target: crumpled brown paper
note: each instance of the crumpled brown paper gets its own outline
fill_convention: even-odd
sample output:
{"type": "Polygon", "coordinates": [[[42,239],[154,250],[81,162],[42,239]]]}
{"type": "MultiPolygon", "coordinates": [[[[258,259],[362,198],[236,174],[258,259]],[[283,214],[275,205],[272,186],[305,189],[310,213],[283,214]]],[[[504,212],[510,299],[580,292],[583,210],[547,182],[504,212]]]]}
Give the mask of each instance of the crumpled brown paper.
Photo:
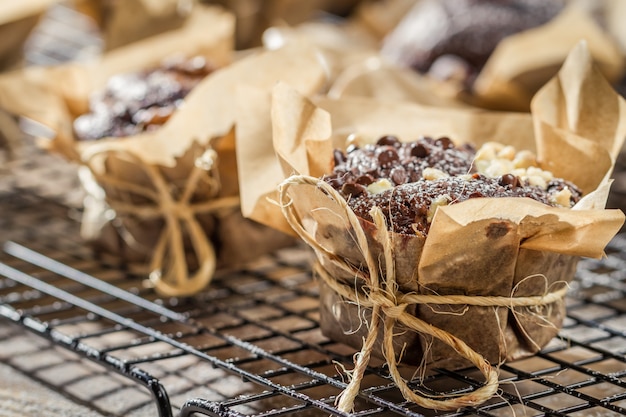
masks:
{"type": "Polygon", "coordinates": [[[350,17],[350,19],[367,29],[372,35],[381,40],[399,23],[406,14],[419,0],[382,0],[374,1],[364,2],[357,7],[350,17]]]}
{"type": "Polygon", "coordinates": [[[54,67],[30,67],[20,71],[14,71],[0,76],[0,107],[15,115],[25,117],[47,128],[46,137],[54,137],[53,141],[41,140],[41,144],[71,160],[79,160],[79,148],[84,145],[77,142],[73,130],[73,120],[78,116],[88,111],[90,94],[103,88],[109,78],[115,74],[141,70],[161,65],[164,59],[180,55],[190,57],[196,55],[203,55],[218,68],[232,62],[233,46],[233,18],[227,11],[216,7],[204,7],[198,9],[181,29],[152,37],[112,51],[93,61],[82,63],[71,63],[54,67]]]}
{"type": "Polygon", "coordinates": [[[239,265],[261,254],[294,242],[290,237],[243,218],[239,208],[239,189],[240,175],[237,168],[234,124],[237,114],[235,110],[236,90],[244,85],[267,92],[278,79],[286,80],[308,94],[316,92],[326,81],[324,69],[313,50],[292,47],[273,51],[260,52],[233,63],[209,76],[188,95],[184,106],[159,130],[130,138],[81,143],[80,153],[83,163],[87,164],[97,183],[104,187],[106,204],[121,214],[113,225],[124,229],[118,236],[129,236],[123,247],[152,258],[151,270],[162,272],[152,275],[157,290],[168,295],[188,295],[196,292],[206,285],[216,267],[239,265]],[[181,241],[188,233],[179,233],[179,228],[189,233],[185,247],[191,247],[195,259],[188,260],[189,252],[177,253],[181,241]],[[185,269],[198,265],[198,272],[179,283],[185,269]],[[210,249],[199,235],[204,234],[215,247],[210,249]]]}
{"type": "Polygon", "coordinates": [[[326,98],[306,99],[283,84],[275,89],[272,105],[273,144],[284,176],[274,178],[273,186],[282,181],[279,192],[260,194],[270,188],[265,177],[263,186],[247,185],[247,190],[258,190],[256,196],[241,195],[245,215],[285,231],[286,224],[268,213],[270,204],[263,204],[264,213],[256,213],[254,201],[273,200],[275,213],[281,208],[290,224],[318,255],[317,271],[321,279],[322,329],[329,337],[362,349],[349,388],[342,394],[340,407],[349,411],[369,354],[384,355],[392,375],[405,398],[428,408],[451,409],[486,401],[497,389],[497,377],[491,365],[535,353],[557,333],[565,314],[563,298],[567,282],[573,278],[578,256],[601,257],[605,246],[623,224],[624,216],[619,210],[604,210],[613,164],[624,139],[625,104],[594,66],[584,42],[572,50],[559,74],[538,93],[533,100],[532,114],[429,108],[408,103],[349,98],[334,100],[326,98]],[[586,195],[572,210],[552,208],[528,199],[477,199],[438,208],[427,238],[389,233],[383,223],[356,219],[341,196],[317,178],[332,170],[332,148],[345,146],[345,138],[351,133],[373,141],[384,134],[395,134],[402,140],[413,140],[421,135],[446,136],[478,145],[493,140],[538,152],[541,166],[580,184],[586,195]],[[398,359],[407,363],[454,367],[471,363],[482,371],[487,383],[473,392],[448,399],[437,399],[413,393],[395,370],[398,359]],[[363,310],[368,324],[361,321],[363,310]]]}
{"type": "Polygon", "coordinates": [[[118,236],[130,236],[131,240],[122,245],[151,257],[151,277],[157,291],[169,295],[189,295],[197,292],[207,284],[215,268],[238,265],[259,255],[294,242],[291,237],[242,217],[239,206],[239,176],[235,153],[235,100],[237,88],[244,85],[267,91],[277,80],[285,80],[306,94],[313,94],[327,82],[324,69],[314,50],[299,46],[252,54],[210,75],[187,96],[184,106],[159,130],[129,138],[80,144],[79,151],[82,162],[87,164],[97,183],[104,188],[106,204],[118,213],[116,226],[124,230],[118,236]],[[190,276],[184,278],[187,269],[190,276]]]}
{"type": "Polygon", "coordinates": [[[377,56],[377,41],[364,27],[349,20],[339,21],[316,21],[304,22],[294,26],[274,26],[266,30],[263,35],[263,43],[266,48],[270,49],[291,43],[308,43],[319,50],[319,54],[323,58],[328,70],[329,85],[333,84],[338,75],[355,65],[368,61],[377,56]]]}
{"type": "Polygon", "coordinates": [[[293,46],[274,51],[255,51],[231,63],[233,19],[220,8],[209,7],[204,16],[196,13],[185,28],[109,52],[96,66],[74,65],[55,68],[46,73],[29,73],[28,80],[37,80],[35,84],[26,83],[35,94],[54,107],[40,108],[27,99],[21,110],[28,110],[28,116],[47,126],[55,135],[44,144],[80,165],[85,186],[90,193],[86,200],[82,232],[85,237],[127,261],[147,264],[151,281],[158,292],[172,296],[192,295],[206,286],[216,268],[233,266],[293,241],[290,237],[243,218],[239,209],[238,169],[234,149],[235,94],[238,87],[245,85],[267,90],[277,81],[284,80],[298,87],[303,94],[313,94],[326,83],[326,74],[315,50],[300,46],[293,46]],[[221,67],[201,81],[186,97],[183,105],[157,130],[122,138],[105,138],[94,141],[78,141],[73,134],[72,122],[86,107],[89,94],[102,87],[108,78],[115,73],[150,67],[169,55],[182,52],[192,55],[200,53],[221,67]]]}
{"type": "MultiPolygon", "coordinates": [[[[551,21],[538,27],[509,36],[499,43],[469,89],[461,79],[436,80],[432,76],[397,67],[384,53],[379,62],[357,63],[345,70],[331,90],[334,97],[357,96],[410,100],[420,104],[443,106],[472,106],[496,110],[529,112],[530,101],[539,88],[555,75],[569,52],[579,41],[585,40],[593,57],[607,79],[613,83],[620,81],[625,74],[624,58],[626,49],[619,47],[625,36],[619,32],[618,24],[612,24],[608,29],[600,26],[592,14],[602,12],[607,20],[616,20],[622,8],[610,1],[594,2],[595,7],[585,6],[584,1],[572,1],[551,21]]],[[[407,55],[411,49],[410,39],[402,39],[401,34],[394,34],[399,48],[405,48],[407,55]]]]}

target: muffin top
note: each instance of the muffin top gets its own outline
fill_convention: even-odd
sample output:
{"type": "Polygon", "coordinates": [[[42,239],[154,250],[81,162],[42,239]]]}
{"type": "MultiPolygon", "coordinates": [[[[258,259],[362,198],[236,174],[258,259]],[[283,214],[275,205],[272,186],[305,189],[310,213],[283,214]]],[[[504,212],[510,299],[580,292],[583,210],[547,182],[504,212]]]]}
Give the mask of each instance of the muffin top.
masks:
{"type": "Polygon", "coordinates": [[[370,210],[377,205],[383,212],[392,231],[399,233],[426,235],[438,206],[459,203],[470,198],[493,197],[527,197],[547,205],[557,207],[572,207],[582,196],[580,189],[570,182],[553,176],[550,172],[539,168],[535,155],[528,151],[517,151],[512,147],[493,142],[487,143],[477,150],[472,145],[464,144],[457,146],[447,137],[434,138],[422,137],[414,141],[404,142],[393,136],[383,136],[376,143],[362,146],[350,145],[346,151],[335,150],[335,166],[333,172],[323,179],[342,194],[356,215],[371,221],[370,210]]]}
{"type": "Polygon", "coordinates": [[[186,95],[207,75],[214,70],[204,57],[198,56],[188,59],[176,58],[166,61],[160,66],[142,71],[119,74],[110,78],[104,89],[93,94],[89,103],[90,111],[74,120],[74,132],[79,140],[92,140],[108,137],[121,137],[134,135],[146,131],[154,130],[164,124],[179,106],[186,95]]]}
{"type": "Polygon", "coordinates": [[[428,72],[440,79],[454,75],[471,79],[484,65],[499,42],[507,36],[547,23],[559,13],[565,4],[564,0],[426,0],[418,3],[386,38],[383,43],[381,54],[393,63],[411,67],[422,73],[428,72]]]}

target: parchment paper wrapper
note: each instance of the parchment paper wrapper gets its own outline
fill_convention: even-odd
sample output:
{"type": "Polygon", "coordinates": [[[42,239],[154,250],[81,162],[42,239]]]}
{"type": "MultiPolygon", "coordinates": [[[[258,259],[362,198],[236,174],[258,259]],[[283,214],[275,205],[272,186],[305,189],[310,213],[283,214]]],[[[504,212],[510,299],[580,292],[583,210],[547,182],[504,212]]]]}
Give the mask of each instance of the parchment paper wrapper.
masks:
{"type": "Polygon", "coordinates": [[[299,87],[303,94],[314,94],[326,81],[326,74],[314,50],[296,46],[275,51],[252,53],[240,60],[231,63],[233,20],[231,15],[216,7],[203,9],[205,15],[196,12],[181,31],[174,31],[109,52],[96,66],[75,65],[56,68],[47,73],[29,73],[29,79],[39,83],[25,83],[34,93],[24,107],[32,118],[47,126],[54,134],[54,139],[45,142],[49,148],[82,165],[82,178],[90,194],[86,200],[82,234],[88,239],[127,262],[137,262],[149,270],[151,281],[159,293],[172,296],[191,295],[202,289],[211,280],[215,268],[234,266],[293,241],[291,237],[242,218],[239,208],[238,174],[234,148],[235,94],[236,86],[247,85],[268,90],[279,79],[299,87]],[[106,138],[95,141],[78,141],[74,136],[72,126],[73,119],[86,109],[89,95],[103,86],[111,75],[158,65],[165,58],[182,52],[189,56],[202,54],[221,67],[206,78],[187,95],[183,104],[159,130],[122,138],[106,138]],[[52,108],[43,109],[31,104],[33,99],[39,104],[55,104],[52,108]]]}
{"type": "Polygon", "coordinates": [[[258,256],[294,242],[292,237],[242,217],[239,205],[239,176],[235,153],[235,99],[237,87],[246,85],[266,92],[279,80],[285,80],[307,95],[317,92],[326,82],[325,71],[314,50],[293,46],[274,51],[264,51],[252,54],[210,75],[187,96],[184,106],[159,130],[130,138],[83,143],[78,149],[82,162],[87,164],[96,183],[104,189],[103,200],[95,201],[96,206],[104,201],[109,209],[100,211],[85,228],[93,225],[97,235],[101,235],[102,219],[109,220],[105,224],[120,231],[108,234],[114,239],[100,241],[102,246],[112,248],[134,259],[141,256],[150,258],[151,279],[157,291],[167,295],[192,295],[208,284],[216,268],[235,267],[258,256]],[[107,217],[112,208],[116,215],[107,217]]]}
{"type": "MultiPolygon", "coordinates": [[[[25,117],[47,127],[50,131],[49,136],[55,140],[40,140],[41,144],[71,160],[80,162],[81,149],[91,144],[85,142],[78,142],[74,135],[73,126],[74,119],[89,110],[89,99],[92,93],[103,89],[109,79],[116,74],[143,70],[160,66],[166,59],[178,56],[190,57],[198,55],[203,56],[218,69],[232,62],[234,21],[232,15],[219,7],[202,7],[195,10],[194,14],[181,29],[155,36],[109,52],[93,62],[68,64],[49,68],[31,68],[9,74],[0,78],[0,107],[7,109],[14,114],[25,117]]],[[[106,138],[98,142],[108,142],[106,138]]]]}
{"type": "Polygon", "coordinates": [[[571,49],[581,40],[585,40],[598,68],[611,83],[619,81],[624,75],[625,56],[616,39],[610,32],[599,26],[590,14],[579,5],[573,4],[564,9],[555,19],[544,25],[507,38],[498,45],[481,71],[473,86],[473,94],[476,105],[489,108],[522,111],[528,111],[532,97],[546,81],[556,73],[571,49]]]}
{"type": "Polygon", "coordinates": [[[164,32],[181,28],[193,12],[194,0],[77,0],[75,6],[78,11],[92,18],[99,28],[103,39],[104,48],[108,50],[132,43],[164,32]]]}
{"type": "MultiPolygon", "coordinates": [[[[399,67],[408,65],[407,59],[412,55],[414,47],[408,30],[403,32],[399,25],[395,32],[391,31],[383,42],[381,62],[375,65],[356,65],[346,70],[338,85],[332,89],[334,98],[349,95],[396,99],[407,99],[426,105],[457,105],[465,104],[488,109],[526,112],[530,111],[530,101],[539,88],[555,75],[569,52],[579,41],[585,40],[592,55],[605,77],[612,83],[620,81],[624,75],[624,51],[620,46],[619,40],[621,36],[614,23],[608,28],[600,26],[592,13],[604,12],[612,17],[621,10],[609,2],[597,2],[596,7],[584,7],[584,1],[572,1],[556,17],[546,24],[509,36],[499,43],[470,87],[466,86],[463,77],[451,76],[443,80],[437,80],[430,76],[411,72],[399,67]],[[406,87],[408,91],[403,98],[401,94],[406,87]]],[[[413,25],[406,28],[413,30],[413,25]]]]}
{"type": "MultiPolygon", "coordinates": [[[[572,280],[578,256],[601,257],[606,244],[621,227],[625,216],[618,210],[604,210],[613,163],[625,135],[625,104],[593,66],[584,43],[574,49],[561,70],[535,97],[531,114],[429,108],[413,104],[384,102],[354,98],[338,100],[319,98],[310,101],[282,84],[275,89],[272,106],[273,142],[283,174],[279,194],[261,196],[278,202],[293,229],[316,251],[321,282],[322,331],[334,339],[361,349],[354,376],[366,365],[369,352],[385,358],[393,376],[396,360],[454,368],[471,363],[480,369],[488,383],[467,396],[442,401],[412,393],[400,376],[394,378],[406,399],[430,408],[454,409],[464,405],[474,405],[489,398],[497,387],[496,371],[489,365],[535,353],[556,334],[564,316],[565,283],[572,280]],[[542,167],[578,184],[586,195],[572,210],[552,208],[528,199],[480,198],[438,208],[427,238],[389,233],[383,224],[356,218],[340,195],[318,178],[332,170],[332,148],[345,146],[345,138],[351,133],[373,141],[385,134],[395,134],[402,140],[413,140],[421,135],[444,136],[478,145],[493,140],[536,152],[542,167]]],[[[254,197],[243,200],[246,215],[278,228],[286,227],[269,214],[270,204],[263,205],[264,213],[251,208],[254,197]]]]}
{"type": "MultiPolygon", "coordinates": [[[[0,161],[6,159],[7,161],[12,160],[15,152],[18,148],[20,139],[22,137],[22,133],[19,127],[18,122],[12,115],[0,109],[0,161]]],[[[0,167],[1,172],[3,167],[0,167]]]]}
{"type": "Polygon", "coordinates": [[[453,107],[469,107],[459,99],[460,90],[446,82],[439,82],[429,77],[422,76],[409,69],[389,65],[382,60],[379,53],[380,35],[377,30],[370,27],[370,23],[375,17],[382,20],[394,20],[393,17],[407,10],[415,1],[411,0],[389,4],[385,2],[361,4],[355,11],[355,15],[339,21],[311,21],[292,26],[274,26],[267,29],[263,35],[264,46],[270,49],[294,42],[307,42],[320,50],[328,68],[329,77],[328,96],[332,98],[339,98],[345,96],[359,96],[395,100],[404,100],[432,106],[453,107]]]}

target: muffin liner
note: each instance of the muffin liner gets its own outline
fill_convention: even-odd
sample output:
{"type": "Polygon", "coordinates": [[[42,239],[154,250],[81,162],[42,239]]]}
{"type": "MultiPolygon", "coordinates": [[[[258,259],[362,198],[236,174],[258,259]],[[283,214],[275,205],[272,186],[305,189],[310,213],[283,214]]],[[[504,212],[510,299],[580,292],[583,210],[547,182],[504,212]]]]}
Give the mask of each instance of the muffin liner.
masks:
{"type": "Polygon", "coordinates": [[[453,107],[469,107],[470,105],[459,100],[460,89],[446,82],[439,82],[429,77],[420,76],[410,69],[385,64],[379,53],[380,40],[378,31],[370,26],[371,19],[393,20],[390,15],[394,16],[406,11],[414,1],[392,3],[365,3],[359,6],[350,17],[337,21],[307,21],[292,26],[278,25],[268,28],[263,35],[264,46],[270,49],[277,45],[282,45],[295,42],[308,43],[317,48],[327,65],[329,74],[328,96],[332,98],[340,98],[344,96],[358,96],[397,100],[408,100],[430,106],[453,107]]]}
{"type": "Polygon", "coordinates": [[[401,21],[396,28],[388,33],[383,42],[384,46],[378,59],[354,64],[338,77],[337,83],[331,89],[334,97],[353,96],[374,97],[382,99],[410,100],[420,104],[443,106],[472,106],[497,110],[529,112],[531,100],[540,87],[556,74],[570,51],[580,40],[585,40],[592,55],[606,78],[613,83],[620,81],[625,73],[624,61],[623,34],[615,30],[616,24],[608,28],[599,25],[593,15],[602,12],[606,14],[605,20],[620,13],[618,2],[596,2],[594,11],[573,0],[556,17],[546,24],[509,36],[500,42],[487,61],[469,90],[462,80],[453,78],[442,80],[420,74],[408,68],[408,62],[396,62],[412,55],[412,45],[409,34],[415,27],[401,21]]]}
{"type": "MultiPolygon", "coordinates": [[[[624,101],[616,95],[594,66],[584,43],[574,48],[560,72],[534,98],[532,115],[429,108],[407,103],[355,99],[332,100],[327,98],[306,99],[282,83],[275,88],[272,104],[273,144],[283,173],[277,192],[256,197],[274,200],[274,210],[281,210],[293,231],[312,247],[317,256],[316,273],[321,282],[321,330],[332,339],[360,348],[349,386],[338,399],[340,409],[350,411],[371,354],[385,359],[393,379],[407,400],[428,408],[449,409],[476,405],[489,399],[498,389],[497,364],[534,353],[556,335],[565,314],[564,297],[580,256],[601,258],[605,246],[624,223],[622,211],[605,209],[614,159],[624,139],[624,101]],[[332,170],[332,148],[343,147],[348,133],[360,137],[363,142],[391,133],[406,141],[422,135],[444,135],[479,145],[486,141],[496,141],[537,152],[541,167],[578,184],[586,195],[573,209],[555,208],[524,198],[480,198],[438,208],[426,238],[389,232],[380,210],[372,209],[373,222],[358,218],[339,194],[320,178],[332,170]],[[398,362],[456,368],[473,364],[485,376],[485,384],[472,392],[441,398],[410,390],[398,369],[398,362]],[[604,109],[596,108],[598,102],[607,103],[604,109]]],[[[253,197],[241,201],[246,215],[285,230],[285,224],[254,210],[253,197]]]]}
{"type": "Polygon", "coordinates": [[[551,21],[537,28],[522,32],[503,40],[492,53],[473,85],[472,97],[468,99],[480,107],[521,111],[528,111],[533,96],[548,79],[558,71],[569,50],[581,40],[585,40],[596,63],[603,74],[612,84],[618,81],[624,76],[624,52],[613,34],[599,26],[588,11],[579,6],[570,5],[551,21]]]}
{"type": "Polygon", "coordinates": [[[132,258],[149,256],[150,279],[158,293],[177,296],[195,294],[209,283],[216,268],[235,267],[260,255],[295,242],[292,237],[242,217],[239,204],[239,175],[235,152],[235,98],[237,89],[241,84],[268,91],[276,80],[283,79],[293,84],[304,93],[313,94],[325,83],[324,69],[313,50],[295,47],[252,54],[210,75],[187,96],[184,106],[160,129],[152,133],[121,140],[96,141],[81,149],[80,156],[98,185],[103,188],[107,210],[97,210],[95,233],[100,233],[99,223],[112,209],[116,216],[107,224],[120,230],[113,240],[101,241],[102,246],[117,246],[132,258]]]}
{"type": "Polygon", "coordinates": [[[37,103],[56,104],[49,108],[32,107],[27,115],[48,127],[53,134],[53,140],[41,138],[42,144],[52,151],[60,153],[81,166],[81,178],[87,192],[81,233],[95,246],[98,255],[120,261],[142,273],[149,273],[149,282],[159,294],[170,296],[186,296],[195,294],[210,282],[216,268],[230,268],[282,246],[293,243],[292,237],[242,218],[239,208],[239,182],[234,143],[235,97],[237,88],[244,85],[269,90],[278,79],[297,86],[303,94],[314,94],[326,81],[326,74],[314,50],[296,46],[275,51],[255,51],[238,60],[232,61],[233,20],[231,15],[218,8],[200,8],[185,28],[109,52],[96,66],[73,65],[51,69],[46,76],[38,74],[28,76],[26,81],[36,79],[40,84],[22,82],[42,98],[37,103]],[[86,109],[89,95],[102,87],[112,74],[156,66],[165,58],[181,51],[188,56],[203,55],[221,67],[203,79],[185,98],[184,102],[160,129],[122,138],[107,138],[91,141],[79,141],[74,135],[71,122],[86,109]]]}
{"type": "Polygon", "coordinates": [[[91,61],[48,67],[30,67],[0,76],[0,107],[15,115],[24,117],[40,126],[35,135],[42,146],[60,154],[73,161],[80,162],[81,149],[91,145],[86,142],[79,142],[73,133],[73,122],[76,117],[89,111],[89,99],[91,94],[104,88],[109,78],[116,74],[158,67],[166,59],[178,56],[189,57],[199,55],[204,57],[217,68],[222,67],[233,61],[233,17],[222,9],[214,7],[198,7],[193,16],[182,28],[119,48],[91,61]]]}

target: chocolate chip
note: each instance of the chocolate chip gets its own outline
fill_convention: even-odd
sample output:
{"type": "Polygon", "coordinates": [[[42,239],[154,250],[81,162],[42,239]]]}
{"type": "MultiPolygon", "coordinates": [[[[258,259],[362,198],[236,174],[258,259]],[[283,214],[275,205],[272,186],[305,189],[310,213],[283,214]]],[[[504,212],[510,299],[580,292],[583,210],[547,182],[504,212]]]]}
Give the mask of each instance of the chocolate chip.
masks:
{"type": "Polygon", "coordinates": [[[408,177],[407,173],[405,169],[401,167],[396,167],[391,170],[390,176],[393,182],[397,185],[403,184],[407,182],[408,177]]]}
{"type": "Polygon", "coordinates": [[[369,174],[365,174],[360,176],[355,180],[357,184],[360,184],[366,186],[374,182],[374,178],[370,175],[369,174]]]}
{"type": "Polygon", "coordinates": [[[344,153],[340,150],[339,149],[335,149],[333,153],[334,160],[335,164],[335,166],[339,165],[345,162],[346,161],[346,157],[344,153]]]}
{"type": "Polygon", "coordinates": [[[449,149],[454,148],[454,144],[451,139],[445,136],[439,138],[434,142],[443,148],[444,149],[449,149]]]}
{"type": "Polygon", "coordinates": [[[411,147],[410,154],[415,157],[422,158],[426,157],[430,154],[430,150],[427,147],[420,143],[413,143],[411,147]]]}
{"type": "Polygon", "coordinates": [[[505,174],[499,179],[499,184],[503,186],[509,186],[514,189],[520,186],[520,181],[518,177],[514,175],[510,174],[505,174]]]}
{"type": "Polygon", "coordinates": [[[416,211],[415,209],[416,216],[423,217],[425,218],[428,214],[428,210],[429,211],[427,207],[423,205],[419,205],[419,202],[415,203],[416,202],[412,203],[416,206],[416,211]]]}
{"type": "Polygon", "coordinates": [[[342,186],[344,182],[340,178],[336,177],[334,178],[326,178],[326,180],[332,187],[336,189],[340,189],[342,186]]]}
{"type": "Polygon", "coordinates": [[[380,149],[377,156],[378,160],[381,167],[389,167],[393,165],[393,163],[399,160],[398,154],[394,147],[390,146],[385,146],[380,149]]]}
{"type": "Polygon", "coordinates": [[[391,135],[387,135],[382,137],[375,143],[379,146],[385,146],[385,145],[397,147],[401,144],[399,140],[396,136],[391,135]]]}
{"type": "MultiPolygon", "coordinates": [[[[471,198],[492,197],[527,197],[551,205],[550,195],[568,186],[572,193],[571,204],[575,204],[581,194],[574,185],[560,179],[549,182],[550,193],[539,187],[525,184],[520,178],[510,174],[494,178],[489,177],[471,170],[474,162],[474,151],[472,146],[466,145],[455,146],[447,139],[435,139],[423,137],[414,142],[401,142],[399,146],[370,144],[364,145],[357,151],[345,155],[345,162],[335,168],[330,176],[324,178],[336,189],[342,192],[352,210],[359,218],[369,219],[372,206],[380,207],[395,233],[426,235],[430,226],[428,213],[432,202],[444,194],[449,196],[450,204],[456,204],[471,198]],[[422,177],[423,169],[433,167],[449,173],[449,177],[425,181],[422,177]],[[369,192],[366,186],[380,179],[387,179],[393,186],[375,194],[369,192]],[[426,155],[419,158],[414,155],[426,155]]],[[[496,222],[485,231],[490,239],[498,239],[510,233],[505,222],[496,222]]]]}
{"type": "Polygon", "coordinates": [[[366,189],[363,185],[359,184],[351,183],[347,183],[342,186],[341,191],[345,196],[350,196],[355,197],[367,191],[366,190],[366,189]]]}

